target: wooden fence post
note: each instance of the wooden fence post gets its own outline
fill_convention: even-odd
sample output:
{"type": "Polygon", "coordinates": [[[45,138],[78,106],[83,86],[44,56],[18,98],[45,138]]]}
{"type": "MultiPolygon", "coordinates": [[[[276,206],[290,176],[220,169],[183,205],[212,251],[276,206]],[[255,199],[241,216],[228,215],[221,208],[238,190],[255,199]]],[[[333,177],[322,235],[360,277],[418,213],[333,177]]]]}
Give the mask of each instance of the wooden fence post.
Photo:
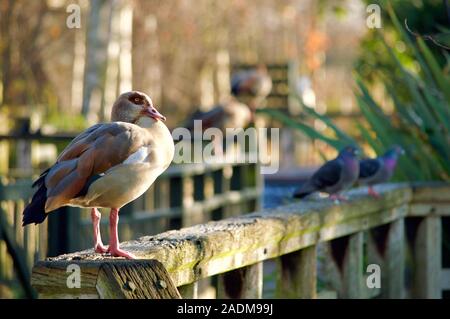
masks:
{"type": "MultiPolygon", "coordinates": [[[[387,242],[386,260],[387,266],[387,273],[386,275],[387,287],[386,291],[382,286],[382,296],[389,298],[395,298],[397,299],[404,298],[405,280],[405,229],[404,218],[391,222],[387,242]]],[[[382,279],[383,277],[383,271],[382,273],[382,279]]]]}
{"type": "Polygon", "coordinates": [[[389,224],[380,226],[370,231],[368,241],[368,264],[376,264],[380,266],[381,276],[381,298],[389,298],[400,299],[405,297],[404,291],[405,287],[405,235],[404,218],[394,221],[389,224]]]}
{"type": "Polygon", "coordinates": [[[146,261],[120,262],[116,263],[112,262],[104,263],[100,268],[96,283],[96,288],[101,299],[157,299],[180,298],[180,294],[163,265],[158,260],[144,260],[146,261]]]}
{"type": "Polygon", "coordinates": [[[219,275],[218,281],[217,298],[234,299],[258,299],[262,298],[263,282],[263,262],[258,262],[258,263],[228,272],[219,275]]]}
{"type": "Polygon", "coordinates": [[[4,210],[0,207],[0,234],[4,242],[5,242],[8,254],[10,255],[14,263],[15,268],[20,282],[24,291],[28,298],[32,298],[35,294],[30,284],[30,276],[29,269],[27,263],[27,258],[26,251],[21,247],[17,243],[9,222],[6,219],[4,210]]]}
{"type": "Polygon", "coordinates": [[[431,299],[441,298],[441,267],[442,241],[441,216],[429,216],[420,220],[413,240],[414,264],[414,278],[413,291],[412,295],[414,298],[431,299]]]}
{"type": "Polygon", "coordinates": [[[278,272],[276,295],[279,298],[300,298],[311,299],[317,297],[316,285],[317,281],[317,275],[316,262],[317,258],[316,249],[316,244],[298,251],[282,256],[277,259],[278,272]]]}
{"type": "Polygon", "coordinates": [[[351,298],[349,299],[363,298],[363,278],[362,274],[363,264],[363,251],[364,237],[362,231],[354,234],[343,237],[333,240],[329,242],[331,256],[335,266],[335,271],[332,272],[332,280],[338,293],[338,298],[351,298]]]}

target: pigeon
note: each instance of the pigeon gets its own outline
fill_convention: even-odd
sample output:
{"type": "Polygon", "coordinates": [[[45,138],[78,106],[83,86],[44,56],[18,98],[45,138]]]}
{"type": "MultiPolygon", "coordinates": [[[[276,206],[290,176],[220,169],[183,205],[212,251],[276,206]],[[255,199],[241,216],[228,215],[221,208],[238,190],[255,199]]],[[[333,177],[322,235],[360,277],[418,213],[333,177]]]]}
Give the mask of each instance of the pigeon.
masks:
{"type": "Polygon", "coordinates": [[[303,198],[312,193],[318,191],[327,192],[332,200],[346,200],[346,197],[340,195],[339,193],[349,188],[357,181],[359,174],[359,164],[357,156],[359,152],[357,148],[353,146],[345,146],[340,152],[336,158],[327,162],[316,171],[309,180],[304,183],[294,194],[294,198],[303,198]]]}
{"type": "Polygon", "coordinates": [[[166,170],[172,161],[174,154],[174,143],[171,133],[163,122],[166,118],[157,111],[148,95],[138,91],[132,91],[120,95],[112,107],[111,123],[99,123],[89,128],[75,138],[62,152],[54,165],[42,173],[32,186],[38,188],[23,213],[23,226],[33,223],[38,224],[43,222],[49,213],[63,206],[73,206],[90,208],[94,235],[94,251],[98,253],[109,252],[112,256],[134,259],[134,255],[119,248],[118,227],[119,211],[123,206],[139,197],[151,186],[158,176],[166,170]],[[101,215],[97,208],[111,208],[109,219],[110,223],[110,238],[108,249],[103,245],[100,234],[100,221],[101,215]]]}
{"type": "Polygon", "coordinates": [[[393,174],[396,167],[399,155],[404,154],[404,150],[400,146],[396,145],[389,149],[386,153],[379,157],[371,159],[364,159],[360,161],[359,168],[359,183],[363,185],[368,185],[368,194],[379,198],[379,194],[373,189],[373,185],[389,181],[393,174]]]}

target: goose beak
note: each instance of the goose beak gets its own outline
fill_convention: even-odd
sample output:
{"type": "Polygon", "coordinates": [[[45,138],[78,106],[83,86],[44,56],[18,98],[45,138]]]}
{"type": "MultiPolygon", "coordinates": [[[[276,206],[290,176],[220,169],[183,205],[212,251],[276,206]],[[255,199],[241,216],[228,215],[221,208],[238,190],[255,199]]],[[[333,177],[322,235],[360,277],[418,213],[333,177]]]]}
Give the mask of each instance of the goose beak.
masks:
{"type": "Polygon", "coordinates": [[[156,120],[159,120],[166,121],[166,117],[164,116],[160,113],[153,107],[147,107],[142,111],[142,115],[145,116],[150,117],[156,120]]]}

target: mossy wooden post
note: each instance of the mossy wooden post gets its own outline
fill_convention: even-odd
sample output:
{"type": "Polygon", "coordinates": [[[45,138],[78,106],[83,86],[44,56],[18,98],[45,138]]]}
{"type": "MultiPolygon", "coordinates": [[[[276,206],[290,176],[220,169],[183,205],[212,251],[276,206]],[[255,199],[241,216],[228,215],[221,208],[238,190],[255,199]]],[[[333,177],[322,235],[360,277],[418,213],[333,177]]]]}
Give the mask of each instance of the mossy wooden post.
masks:
{"type": "Polygon", "coordinates": [[[330,241],[330,252],[333,260],[336,267],[335,278],[333,278],[334,283],[338,292],[338,298],[347,298],[354,299],[363,297],[363,278],[362,274],[363,264],[363,251],[364,237],[362,232],[356,233],[330,241]]]}
{"type": "Polygon", "coordinates": [[[159,261],[153,259],[149,260],[112,260],[98,261],[91,263],[80,262],[75,260],[61,264],[56,263],[51,269],[46,269],[39,266],[44,262],[38,262],[33,269],[33,277],[31,281],[33,285],[39,293],[39,298],[70,298],[77,298],[84,299],[88,298],[113,299],[167,299],[180,298],[180,295],[172,279],[165,268],[159,261]],[[70,283],[75,284],[76,274],[80,276],[80,286],[69,287],[70,283]],[[45,289],[52,286],[54,289],[45,289]]]}
{"type": "MultiPolygon", "coordinates": [[[[380,291],[380,297],[387,298],[401,299],[405,297],[404,291],[405,287],[405,235],[404,218],[395,221],[389,224],[379,226],[371,230],[368,237],[368,264],[380,265],[381,284],[380,291]]],[[[369,294],[373,296],[375,294],[369,294]]]]}
{"type": "Polygon", "coordinates": [[[422,219],[419,223],[416,230],[413,249],[415,257],[414,258],[414,283],[413,298],[432,299],[441,298],[441,261],[442,241],[441,218],[440,216],[429,216],[422,219]]]}
{"type": "Polygon", "coordinates": [[[262,298],[263,282],[263,262],[258,262],[258,263],[228,272],[219,275],[218,281],[217,298],[234,299],[258,299],[262,298]]]}
{"type": "Polygon", "coordinates": [[[146,261],[139,261],[115,263],[104,263],[99,270],[96,284],[96,288],[101,299],[171,299],[175,298],[177,299],[181,297],[178,291],[167,272],[161,263],[155,260],[150,260],[146,261]]]}
{"type": "Polygon", "coordinates": [[[300,298],[309,299],[316,298],[317,290],[316,285],[317,279],[316,262],[317,258],[316,249],[316,245],[314,245],[303,249],[277,258],[278,275],[277,279],[276,298],[300,298]]]}

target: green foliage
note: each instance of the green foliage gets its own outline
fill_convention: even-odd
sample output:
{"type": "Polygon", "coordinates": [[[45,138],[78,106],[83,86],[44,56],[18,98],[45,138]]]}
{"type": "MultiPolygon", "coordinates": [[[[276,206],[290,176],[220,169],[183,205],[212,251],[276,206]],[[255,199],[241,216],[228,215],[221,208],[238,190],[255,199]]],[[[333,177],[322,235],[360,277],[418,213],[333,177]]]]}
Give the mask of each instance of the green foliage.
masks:
{"type": "MultiPolygon", "coordinates": [[[[450,76],[447,56],[447,66],[441,66],[436,54],[423,39],[412,40],[407,32],[391,9],[390,18],[400,38],[407,46],[408,54],[421,71],[415,72],[408,67],[408,63],[401,59],[388,43],[385,37],[379,37],[392,66],[392,69],[382,69],[374,75],[374,80],[382,82],[393,106],[393,112],[386,111],[371,93],[369,80],[359,73],[356,77],[357,89],[355,93],[357,104],[366,122],[356,124],[361,138],[364,143],[370,145],[377,154],[381,154],[388,148],[394,144],[400,144],[406,151],[406,156],[401,157],[396,177],[399,180],[450,180],[450,76]]],[[[328,117],[318,114],[311,108],[304,106],[304,111],[298,119],[293,118],[277,110],[264,110],[260,111],[272,116],[286,125],[298,129],[311,138],[321,140],[336,148],[340,148],[344,145],[354,142],[353,138],[338,128],[328,117]],[[304,122],[309,116],[325,124],[327,128],[324,132],[320,132],[304,122]]]]}
{"type": "MultiPolygon", "coordinates": [[[[406,49],[408,40],[414,36],[410,33],[407,38],[398,32],[398,20],[402,26],[406,21],[411,32],[425,36],[431,35],[434,40],[443,45],[450,46],[450,37],[448,31],[444,27],[450,23],[446,10],[444,0],[365,0],[366,4],[376,4],[380,6],[382,15],[382,27],[381,31],[386,39],[389,39],[400,60],[405,67],[415,69],[415,59],[411,51],[406,49]],[[393,10],[397,15],[396,22],[388,11],[393,10]]],[[[376,80],[376,76],[375,69],[384,71],[391,70],[394,66],[394,61],[386,54],[382,54],[385,50],[383,45],[377,32],[368,32],[364,38],[360,47],[359,57],[355,66],[357,71],[363,78],[372,82],[376,80]]],[[[440,54],[441,48],[438,46],[430,46],[433,53],[441,66],[446,64],[444,56],[440,54]]],[[[427,40],[432,43],[430,39],[427,40]]]]}

